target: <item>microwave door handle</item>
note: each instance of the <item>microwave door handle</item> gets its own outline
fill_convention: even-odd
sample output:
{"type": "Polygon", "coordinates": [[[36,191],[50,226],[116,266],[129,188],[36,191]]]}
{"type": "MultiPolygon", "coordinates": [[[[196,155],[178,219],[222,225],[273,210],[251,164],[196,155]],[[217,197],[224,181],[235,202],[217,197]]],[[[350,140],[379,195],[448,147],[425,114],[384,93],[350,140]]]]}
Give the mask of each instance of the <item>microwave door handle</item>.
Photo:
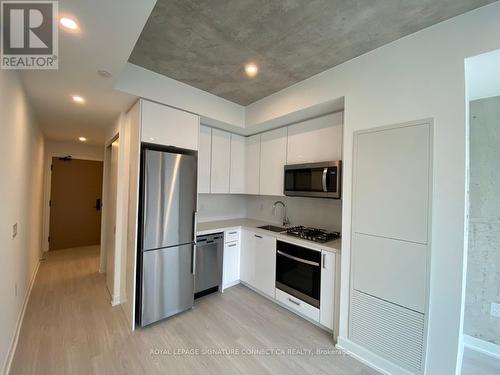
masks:
{"type": "Polygon", "coordinates": [[[324,168],[322,178],[322,184],[323,190],[324,192],[328,192],[327,185],[327,178],[328,168],[324,168]]]}

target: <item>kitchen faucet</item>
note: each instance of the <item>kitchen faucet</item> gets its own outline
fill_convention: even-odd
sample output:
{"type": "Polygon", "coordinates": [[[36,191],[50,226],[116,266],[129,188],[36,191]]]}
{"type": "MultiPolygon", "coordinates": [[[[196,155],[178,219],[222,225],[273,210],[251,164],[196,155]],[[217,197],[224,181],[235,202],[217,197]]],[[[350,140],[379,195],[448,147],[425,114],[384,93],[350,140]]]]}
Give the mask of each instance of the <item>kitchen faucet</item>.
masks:
{"type": "Polygon", "coordinates": [[[278,204],[281,204],[283,207],[283,211],[282,222],[283,226],[290,224],[290,221],[286,214],[286,204],[282,201],[277,201],[273,204],[272,211],[274,216],[276,213],[276,208],[278,204]]]}

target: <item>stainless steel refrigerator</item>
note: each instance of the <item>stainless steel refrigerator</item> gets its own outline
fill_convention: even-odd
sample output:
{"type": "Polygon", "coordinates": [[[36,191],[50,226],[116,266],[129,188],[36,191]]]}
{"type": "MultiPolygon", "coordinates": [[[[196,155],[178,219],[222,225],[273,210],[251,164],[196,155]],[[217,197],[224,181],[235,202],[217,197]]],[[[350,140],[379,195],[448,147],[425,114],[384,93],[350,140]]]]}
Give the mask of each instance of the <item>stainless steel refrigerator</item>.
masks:
{"type": "Polygon", "coordinates": [[[193,307],[196,239],[197,179],[197,156],[196,152],[171,148],[158,148],[154,146],[143,145],[141,159],[141,179],[140,192],[137,288],[137,323],[141,326],[145,326],[193,307]]]}

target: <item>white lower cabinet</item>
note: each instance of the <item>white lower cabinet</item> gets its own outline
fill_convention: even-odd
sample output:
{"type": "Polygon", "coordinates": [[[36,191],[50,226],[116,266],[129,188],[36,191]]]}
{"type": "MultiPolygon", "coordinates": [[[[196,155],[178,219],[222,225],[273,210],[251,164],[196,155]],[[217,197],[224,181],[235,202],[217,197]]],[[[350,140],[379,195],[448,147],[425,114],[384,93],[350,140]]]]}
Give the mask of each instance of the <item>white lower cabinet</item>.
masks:
{"type": "Polygon", "coordinates": [[[320,321],[320,309],[317,308],[279,289],[276,289],[276,299],[283,304],[296,311],[300,314],[316,322],[320,321]]]}
{"type": "Polygon", "coordinates": [[[335,253],[324,251],[322,251],[322,255],[321,266],[322,264],[321,275],[320,300],[320,308],[319,323],[332,330],[334,330],[335,313],[334,305],[335,307],[335,292],[336,262],[335,253]]]}
{"type": "Polygon", "coordinates": [[[256,289],[271,297],[275,298],[275,278],[276,256],[276,238],[256,233],[246,230],[242,230],[240,272],[241,280],[256,289]]]}
{"type": "Polygon", "coordinates": [[[223,263],[223,289],[227,288],[234,285],[238,283],[240,279],[240,243],[237,239],[237,241],[227,242],[224,244],[223,263]]]}

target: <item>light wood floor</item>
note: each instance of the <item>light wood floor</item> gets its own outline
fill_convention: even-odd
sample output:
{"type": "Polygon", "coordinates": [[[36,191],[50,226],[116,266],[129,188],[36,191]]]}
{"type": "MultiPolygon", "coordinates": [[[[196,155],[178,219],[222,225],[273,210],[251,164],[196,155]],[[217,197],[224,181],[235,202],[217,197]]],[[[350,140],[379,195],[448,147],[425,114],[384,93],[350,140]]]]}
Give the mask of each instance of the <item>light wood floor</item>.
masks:
{"type": "Polygon", "coordinates": [[[491,357],[478,352],[472,350],[465,347],[462,368],[462,375],[496,375],[500,374],[500,360],[491,357]]]}
{"type": "Polygon", "coordinates": [[[243,286],[235,286],[220,294],[211,295],[197,301],[193,309],[147,328],[129,332],[122,308],[110,306],[104,275],[98,273],[99,252],[97,247],[89,247],[50,252],[47,259],[42,263],[30,298],[10,374],[154,374],[158,373],[189,374],[197,373],[212,374],[378,374],[349,356],[336,353],[331,335],[264,298],[243,286]],[[328,354],[316,354],[317,349],[330,350],[328,354]],[[310,350],[316,355],[308,355],[304,350],[310,350]],[[301,354],[289,351],[303,350],[301,354]],[[206,355],[210,351],[215,351],[214,355],[206,355]],[[187,350],[192,352],[188,355],[182,353],[187,350]]]}

